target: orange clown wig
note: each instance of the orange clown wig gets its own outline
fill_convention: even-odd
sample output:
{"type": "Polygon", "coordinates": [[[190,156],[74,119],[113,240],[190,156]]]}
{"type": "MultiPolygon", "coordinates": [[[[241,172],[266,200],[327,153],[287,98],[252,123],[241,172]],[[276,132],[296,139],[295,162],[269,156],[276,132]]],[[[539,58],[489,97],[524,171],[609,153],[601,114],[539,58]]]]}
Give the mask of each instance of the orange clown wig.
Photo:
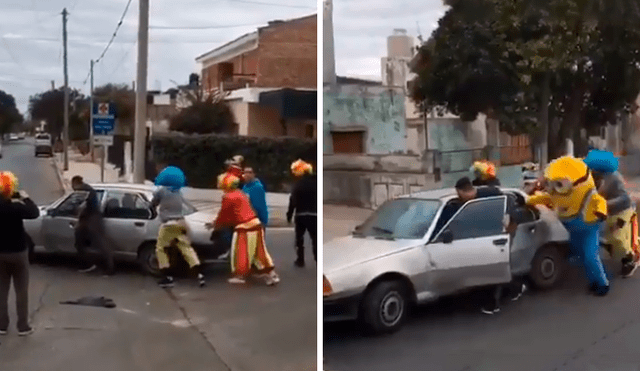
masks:
{"type": "Polygon", "coordinates": [[[0,192],[4,197],[9,198],[16,192],[18,191],[18,179],[13,173],[6,171],[3,172],[0,172],[0,192]]]}
{"type": "Polygon", "coordinates": [[[218,188],[226,192],[232,191],[238,188],[240,183],[240,178],[228,172],[221,174],[218,178],[218,185],[217,183],[218,188]]]}
{"type": "Polygon", "coordinates": [[[308,163],[307,163],[300,159],[296,160],[298,161],[293,162],[291,166],[291,170],[294,175],[298,177],[302,176],[305,174],[311,174],[313,171],[313,166],[308,163]]]}
{"type": "Polygon", "coordinates": [[[490,162],[486,161],[475,161],[471,169],[476,175],[482,179],[486,180],[487,179],[491,179],[496,177],[496,169],[494,164],[490,162]]]}

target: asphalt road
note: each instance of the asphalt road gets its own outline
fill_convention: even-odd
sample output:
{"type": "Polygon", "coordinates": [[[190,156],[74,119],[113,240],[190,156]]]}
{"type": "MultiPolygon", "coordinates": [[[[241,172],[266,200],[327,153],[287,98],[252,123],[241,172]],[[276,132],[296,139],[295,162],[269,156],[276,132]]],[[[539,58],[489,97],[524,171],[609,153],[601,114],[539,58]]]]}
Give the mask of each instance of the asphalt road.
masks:
{"type": "MultiPolygon", "coordinates": [[[[229,370],[238,371],[304,371],[317,369],[316,268],[309,252],[307,269],[293,268],[293,229],[270,229],[267,233],[267,243],[282,280],[277,287],[268,287],[258,281],[242,287],[226,283],[228,266],[212,266],[205,272],[209,284],[201,290],[192,279],[178,279],[175,289],[161,290],[153,278],[141,275],[133,264],[117,264],[119,271],[116,276],[107,278],[97,274],[77,274],[78,262],[68,257],[40,256],[31,269],[30,308],[37,333],[27,338],[18,338],[14,331],[0,338],[0,369],[16,371],[83,371],[132,370],[176,371],[180,370],[207,371],[229,370]],[[113,299],[118,307],[112,309],[63,305],[61,301],[74,300],[85,296],[103,296],[113,299]]],[[[4,144],[0,168],[14,171],[25,189],[37,203],[49,203],[62,193],[51,159],[34,157],[32,145],[28,142],[4,144]]],[[[15,325],[15,314],[12,307],[11,316],[15,325]]]]}
{"type": "MultiPolygon", "coordinates": [[[[505,302],[501,313],[491,316],[479,312],[480,301],[476,293],[448,299],[417,309],[399,333],[380,337],[363,337],[355,323],[324,324],[324,345],[325,371],[387,371],[391,370],[416,371],[428,370],[439,371],[533,371],[640,370],[640,307],[639,303],[640,275],[625,279],[617,278],[612,283],[612,290],[608,296],[600,298],[586,295],[586,281],[581,270],[572,268],[559,288],[545,292],[528,291],[518,302],[505,302]]],[[[606,264],[612,272],[618,272],[619,267],[607,259],[606,264]]]]}

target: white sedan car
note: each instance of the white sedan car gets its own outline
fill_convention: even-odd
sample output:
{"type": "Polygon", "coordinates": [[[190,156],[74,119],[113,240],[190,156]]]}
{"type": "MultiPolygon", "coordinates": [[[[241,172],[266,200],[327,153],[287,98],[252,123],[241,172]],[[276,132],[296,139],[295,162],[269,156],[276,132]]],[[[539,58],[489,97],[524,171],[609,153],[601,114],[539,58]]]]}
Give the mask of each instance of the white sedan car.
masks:
{"type": "Polygon", "coordinates": [[[370,332],[381,333],[397,331],[404,321],[409,305],[425,303],[441,297],[480,287],[509,283],[513,277],[527,277],[537,288],[550,288],[559,283],[568,253],[568,234],[556,217],[547,209],[531,209],[524,206],[525,194],[518,189],[503,189],[504,195],[471,200],[461,207],[453,205],[458,201],[454,188],[416,193],[388,201],[382,205],[350,236],[333,240],[323,246],[324,321],[360,320],[370,332]],[[515,226],[515,230],[507,230],[507,226],[515,226]]]}
{"type": "MultiPolygon", "coordinates": [[[[155,251],[155,245],[160,225],[157,211],[150,207],[154,187],[145,185],[119,184],[98,184],[92,185],[97,192],[108,236],[115,242],[114,252],[116,257],[138,261],[145,272],[156,275],[159,271],[155,251]]],[[[76,224],[79,208],[86,198],[86,192],[76,191],[62,197],[48,206],[40,206],[41,214],[37,219],[24,221],[25,228],[30,240],[30,252],[68,253],[75,254],[74,239],[74,228],[76,224]]],[[[193,246],[204,263],[224,262],[219,258],[227,253],[228,247],[223,244],[210,242],[211,232],[205,228],[205,223],[213,222],[215,215],[199,211],[185,200],[184,206],[186,221],[190,229],[189,234],[193,246]]]]}

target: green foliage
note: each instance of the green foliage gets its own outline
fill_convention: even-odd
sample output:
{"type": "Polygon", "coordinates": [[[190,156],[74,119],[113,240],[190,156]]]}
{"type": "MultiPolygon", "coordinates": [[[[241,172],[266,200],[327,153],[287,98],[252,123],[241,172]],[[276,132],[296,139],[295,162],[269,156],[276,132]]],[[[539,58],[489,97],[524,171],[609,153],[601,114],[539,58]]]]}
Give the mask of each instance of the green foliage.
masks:
{"type": "Polygon", "coordinates": [[[159,162],[176,166],[182,168],[186,175],[190,186],[200,188],[215,188],[218,175],[225,171],[225,161],[237,154],[243,155],[247,166],[252,166],[269,192],[276,192],[285,190],[287,185],[293,182],[290,170],[291,163],[299,158],[311,163],[315,166],[317,162],[317,141],[293,138],[262,138],[213,134],[192,136],[182,135],[175,135],[153,138],[151,143],[153,147],[154,159],[159,162]]]}
{"type": "MultiPolygon", "coordinates": [[[[60,138],[64,127],[64,90],[61,88],[55,90],[51,90],[35,95],[30,98],[29,109],[32,119],[38,121],[44,120],[47,124],[48,131],[51,133],[53,138],[60,138]]],[[[78,137],[82,137],[82,130],[86,129],[88,134],[87,123],[83,122],[83,111],[88,110],[88,104],[83,96],[76,90],[70,90],[69,97],[70,106],[69,111],[69,126],[70,140],[72,134],[78,137]]]]}
{"type": "Polygon", "coordinates": [[[234,127],[234,116],[225,101],[216,99],[211,95],[205,98],[198,94],[192,94],[187,96],[191,103],[189,106],[180,110],[170,121],[170,130],[190,134],[230,133],[234,127]]]}
{"type": "Polygon", "coordinates": [[[16,125],[22,122],[23,118],[16,106],[15,98],[11,95],[5,92],[0,90],[0,136],[10,132],[16,125]]]}

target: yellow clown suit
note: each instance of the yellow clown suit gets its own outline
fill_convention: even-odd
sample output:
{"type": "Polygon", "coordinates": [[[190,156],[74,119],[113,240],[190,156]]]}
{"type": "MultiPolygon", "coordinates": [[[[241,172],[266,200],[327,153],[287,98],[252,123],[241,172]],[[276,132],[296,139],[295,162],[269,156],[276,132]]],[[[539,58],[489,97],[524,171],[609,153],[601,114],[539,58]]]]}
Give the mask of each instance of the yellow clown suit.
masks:
{"type": "Polygon", "coordinates": [[[637,270],[638,252],[638,227],[635,206],[625,188],[624,180],[618,171],[619,164],[618,160],[612,152],[597,150],[591,150],[584,161],[592,172],[595,180],[599,183],[598,192],[607,200],[608,216],[603,233],[605,247],[614,259],[622,261],[621,275],[628,278],[637,270]]]}
{"type": "Polygon", "coordinates": [[[565,156],[551,162],[545,172],[546,192],[542,192],[530,197],[527,201],[527,205],[551,205],[569,234],[571,253],[582,261],[589,284],[590,291],[600,296],[604,296],[609,292],[610,284],[604,269],[599,252],[599,230],[607,215],[607,204],[605,199],[597,193],[594,180],[587,165],[581,160],[570,156],[565,156]]]}
{"type": "Polygon", "coordinates": [[[499,187],[501,182],[497,179],[496,168],[494,164],[488,161],[476,161],[469,170],[474,173],[475,177],[472,183],[475,186],[494,186],[499,187]]]}

